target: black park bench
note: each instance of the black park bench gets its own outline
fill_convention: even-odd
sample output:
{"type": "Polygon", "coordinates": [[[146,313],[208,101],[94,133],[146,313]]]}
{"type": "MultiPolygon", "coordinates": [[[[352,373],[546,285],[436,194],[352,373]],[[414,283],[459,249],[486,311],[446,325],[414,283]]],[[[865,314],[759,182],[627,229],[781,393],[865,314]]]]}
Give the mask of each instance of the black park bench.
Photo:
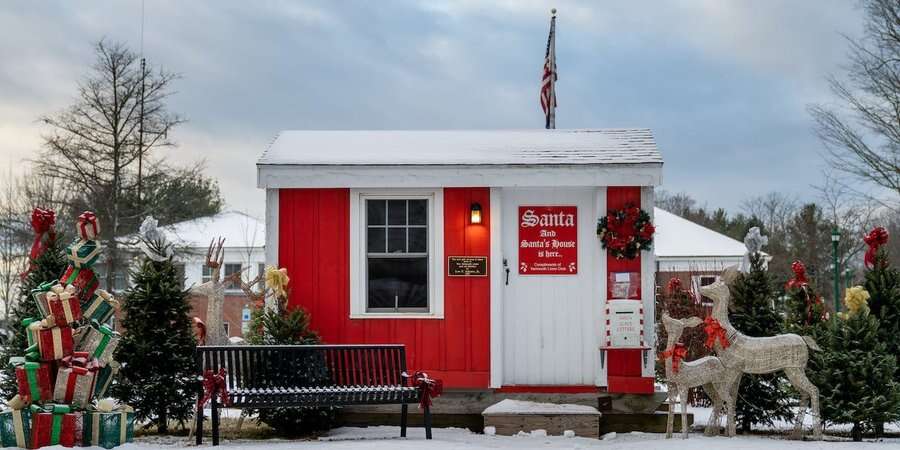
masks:
{"type": "MultiPolygon", "coordinates": [[[[406,436],[408,405],[420,402],[420,391],[407,383],[405,345],[237,345],[232,346],[197,346],[196,360],[201,376],[209,369],[217,373],[221,367],[226,371],[225,382],[230,407],[244,409],[257,409],[283,407],[316,407],[350,405],[401,404],[401,438],[406,436]]],[[[211,402],[211,420],[213,445],[219,444],[219,400],[213,395],[211,402]]],[[[198,404],[196,419],[196,444],[202,444],[203,405],[198,404]]],[[[430,408],[423,410],[427,440],[432,438],[430,408]]]]}

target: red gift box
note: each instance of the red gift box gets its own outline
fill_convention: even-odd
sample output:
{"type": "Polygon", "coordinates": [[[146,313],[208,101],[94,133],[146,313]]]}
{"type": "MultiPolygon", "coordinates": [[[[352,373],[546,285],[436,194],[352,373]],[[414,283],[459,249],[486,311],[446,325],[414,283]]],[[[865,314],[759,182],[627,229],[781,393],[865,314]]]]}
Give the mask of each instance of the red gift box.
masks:
{"type": "Polygon", "coordinates": [[[66,271],[60,279],[60,283],[74,286],[78,291],[78,297],[80,301],[85,302],[91,298],[99,286],[99,280],[90,268],[78,268],[69,263],[66,271]]]}
{"type": "Polygon", "coordinates": [[[77,231],[80,238],[87,240],[94,240],[100,235],[100,229],[96,215],[90,211],[85,211],[77,218],[77,231]]]}
{"type": "Polygon", "coordinates": [[[43,327],[40,322],[36,322],[28,327],[37,326],[32,330],[36,331],[38,349],[40,353],[40,359],[44,361],[53,361],[61,359],[72,354],[74,350],[74,344],[72,328],[68,327],[43,327]]]}
{"type": "Polygon", "coordinates": [[[16,365],[15,372],[18,389],[18,393],[21,399],[27,404],[34,402],[49,400],[52,396],[51,392],[53,383],[51,376],[51,371],[50,364],[34,362],[29,361],[16,365]]]}
{"type": "Polygon", "coordinates": [[[64,447],[73,447],[82,443],[82,417],[81,413],[72,412],[71,408],[67,405],[55,405],[51,404],[42,406],[32,405],[31,444],[29,448],[33,449],[53,445],[60,445],[64,447]]]}
{"type": "Polygon", "coordinates": [[[63,289],[59,284],[46,294],[47,306],[51,316],[56,325],[61,326],[66,326],[81,319],[82,317],[81,303],[79,298],[76,294],[77,290],[72,284],[63,289]]]}

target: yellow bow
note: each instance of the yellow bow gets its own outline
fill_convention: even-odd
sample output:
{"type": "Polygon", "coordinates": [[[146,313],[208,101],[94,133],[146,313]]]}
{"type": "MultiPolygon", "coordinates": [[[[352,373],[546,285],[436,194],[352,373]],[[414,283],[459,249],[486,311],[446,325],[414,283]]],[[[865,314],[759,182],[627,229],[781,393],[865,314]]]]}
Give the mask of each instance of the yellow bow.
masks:
{"type": "Polygon", "coordinates": [[[265,273],[265,280],[266,286],[274,291],[277,297],[284,297],[287,295],[286,288],[290,280],[287,274],[287,270],[284,268],[278,269],[273,266],[267,266],[265,273]]]}

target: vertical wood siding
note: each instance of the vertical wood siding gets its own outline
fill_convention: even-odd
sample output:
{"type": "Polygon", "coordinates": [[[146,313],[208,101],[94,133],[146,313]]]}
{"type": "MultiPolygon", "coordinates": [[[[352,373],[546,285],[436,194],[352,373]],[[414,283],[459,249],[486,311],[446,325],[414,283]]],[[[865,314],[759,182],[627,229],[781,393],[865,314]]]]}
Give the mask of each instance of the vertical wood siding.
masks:
{"type": "MultiPolygon", "coordinates": [[[[452,388],[486,388],[489,382],[490,362],[490,278],[447,277],[444,265],[438,282],[444,282],[444,319],[350,319],[349,276],[349,189],[280,189],[278,203],[279,263],[286,268],[291,279],[289,304],[302,307],[310,313],[313,327],[325,343],[344,344],[377,344],[394,343],[405,344],[407,348],[407,366],[411,371],[426,370],[431,376],[443,379],[446,386],[452,388]]],[[[446,188],[444,192],[444,256],[488,256],[490,252],[490,201],[488,188],[446,188]],[[481,203],[483,219],[482,225],[468,224],[470,207],[473,202],[481,203]]]]}

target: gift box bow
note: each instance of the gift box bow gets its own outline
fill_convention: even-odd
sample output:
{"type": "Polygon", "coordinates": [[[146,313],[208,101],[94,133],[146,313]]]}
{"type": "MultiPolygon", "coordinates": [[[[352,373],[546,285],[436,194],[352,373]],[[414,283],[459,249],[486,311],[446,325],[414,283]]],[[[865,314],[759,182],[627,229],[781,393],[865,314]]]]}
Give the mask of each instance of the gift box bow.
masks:
{"type": "Polygon", "coordinates": [[[93,412],[106,413],[133,413],[134,411],[130,405],[120,403],[109,399],[95,401],[90,407],[89,410],[93,412]]]}
{"type": "Polygon", "coordinates": [[[112,295],[107,291],[103,289],[97,289],[94,293],[112,306],[117,310],[119,309],[120,305],[119,301],[112,295]]]}
{"type": "Polygon", "coordinates": [[[100,369],[100,363],[96,360],[91,358],[88,352],[79,351],[63,358],[59,362],[60,366],[68,368],[74,373],[80,375],[85,375],[92,371],[96,371],[100,369]]]}

